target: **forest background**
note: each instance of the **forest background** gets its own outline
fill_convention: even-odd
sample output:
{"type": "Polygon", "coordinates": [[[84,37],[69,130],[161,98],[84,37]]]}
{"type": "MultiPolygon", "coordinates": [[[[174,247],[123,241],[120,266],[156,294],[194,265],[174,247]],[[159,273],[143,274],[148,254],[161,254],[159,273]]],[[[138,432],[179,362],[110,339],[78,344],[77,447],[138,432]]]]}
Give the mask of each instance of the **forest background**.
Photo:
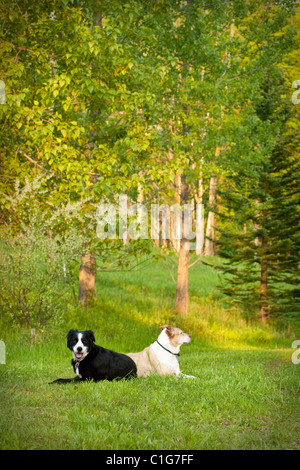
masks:
{"type": "Polygon", "coordinates": [[[18,325],[47,321],[46,301],[41,299],[44,286],[34,295],[30,286],[16,292],[14,282],[22,276],[26,278],[26,262],[31,272],[54,281],[64,273],[65,279],[73,277],[73,261],[81,258],[79,278],[79,300],[86,305],[90,297],[95,298],[95,277],[97,270],[121,269],[132,264],[132,258],[151,255],[158,257],[173,252],[177,262],[175,311],[184,316],[188,311],[188,272],[190,255],[196,254],[203,263],[202,256],[221,256],[222,262],[215,263],[223,275],[223,291],[252,318],[265,322],[271,319],[294,320],[299,318],[299,98],[299,10],[295,1],[270,2],[258,1],[206,2],[192,1],[74,2],[11,2],[11,7],[2,8],[1,78],[2,82],[1,127],[1,228],[2,276],[1,303],[18,325]],[[205,228],[194,220],[196,233],[205,233],[205,243],[190,251],[190,241],[183,235],[175,240],[176,224],[182,221],[170,211],[170,240],[162,240],[158,231],[154,243],[140,239],[129,242],[126,225],[115,239],[99,240],[96,235],[96,210],[100,202],[116,203],[116,195],[127,195],[129,205],[142,203],[150,208],[150,204],[203,204],[205,228]]]}

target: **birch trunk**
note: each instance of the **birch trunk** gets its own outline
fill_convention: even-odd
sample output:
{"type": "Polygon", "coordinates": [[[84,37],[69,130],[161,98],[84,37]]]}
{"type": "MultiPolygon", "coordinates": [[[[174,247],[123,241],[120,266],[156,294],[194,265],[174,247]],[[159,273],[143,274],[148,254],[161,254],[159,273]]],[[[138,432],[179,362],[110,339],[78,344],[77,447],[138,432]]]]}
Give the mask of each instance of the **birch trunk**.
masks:
{"type": "MultiPolygon", "coordinates": [[[[214,205],[215,205],[216,195],[217,178],[213,175],[210,179],[209,198],[209,207],[210,209],[208,215],[207,221],[206,234],[204,254],[206,256],[214,256],[214,225],[215,221],[213,209],[214,205]]],[[[218,157],[221,149],[220,147],[216,147],[215,156],[218,157]]]]}
{"type": "MultiPolygon", "coordinates": [[[[181,219],[175,211],[170,211],[170,240],[173,247],[178,254],[180,250],[181,241],[179,235],[181,232],[181,219]]],[[[176,192],[174,200],[175,204],[180,205],[181,203],[181,175],[177,174],[175,178],[175,184],[176,192]]]]}
{"type": "MultiPolygon", "coordinates": [[[[175,301],[175,305],[174,309],[177,314],[185,316],[188,312],[189,301],[188,280],[188,274],[189,250],[190,244],[189,240],[182,235],[180,241],[177,271],[176,296],[175,301]]],[[[189,195],[189,188],[186,182],[183,174],[181,178],[180,204],[182,208],[187,203],[189,195]]],[[[181,226],[184,226],[182,218],[183,218],[183,211],[181,211],[181,226]]]]}
{"type": "Polygon", "coordinates": [[[176,292],[175,307],[175,313],[185,316],[188,312],[189,301],[188,284],[188,278],[189,246],[189,240],[182,238],[180,241],[180,246],[178,263],[177,276],[176,292]]]}
{"type": "MultiPolygon", "coordinates": [[[[203,245],[204,223],[204,216],[203,216],[198,220],[196,220],[196,255],[198,256],[203,255],[203,245]]],[[[196,199],[196,203],[200,205],[204,204],[203,203],[203,182],[202,169],[201,169],[199,181],[198,179],[198,194],[196,199]]],[[[202,168],[204,162],[202,157],[201,162],[201,168],[202,168]]]]}
{"type": "MultiPolygon", "coordinates": [[[[207,220],[206,233],[205,244],[204,255],[207,256],[214,256],[214,213],[211,209],[208,214],[207,220]]],[[[209,199],[209,207],[212,208],[215,202],[216,187],[217,183],[217,179],[214,175],[210,178],[209,199]]]]}

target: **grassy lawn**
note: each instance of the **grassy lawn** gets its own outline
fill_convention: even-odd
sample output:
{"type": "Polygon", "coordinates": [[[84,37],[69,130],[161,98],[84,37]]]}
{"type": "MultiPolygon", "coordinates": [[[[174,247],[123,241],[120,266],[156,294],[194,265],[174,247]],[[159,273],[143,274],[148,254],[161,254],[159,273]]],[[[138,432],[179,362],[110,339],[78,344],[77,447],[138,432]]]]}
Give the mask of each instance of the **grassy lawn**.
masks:
{"type": "Polygon", "coordinates": [[[162,264],[149,263],[139,272],[100,274],[97,281],[98,302],[93,308],[67,310],[62,325],[33,332],[17,332],[1,321],[0,337],[6,344],[6,365],[0,365],[0,449],[169,449],[300,449],[299,430],[299,388],[300,366],[292,363],[292,341],[297,338],[298,332],[279,333],[274,327],[259,327],[247,324],[237,311],[224,306],[222,298],[216,289],[218,275],[208,267],[194,266],[191,271],[190,281],[191,303],[189,316],[183,319],[172,316],[175,287],[166,267],[162,264]],[[138,351],[147,346],[158,337],[160,325],[167,322],[177,325],[193,335],[192,343],[181,347],[180,366],[184,373],[196,376],[195,380],[154,376],[130,381],[51,385],[47,383],[59,377],[73,377],[73,372],[70,365],[71,353],[67,348],[65,336],[69,328],[94,329],[97,344],[123,353],[138,351]]]}

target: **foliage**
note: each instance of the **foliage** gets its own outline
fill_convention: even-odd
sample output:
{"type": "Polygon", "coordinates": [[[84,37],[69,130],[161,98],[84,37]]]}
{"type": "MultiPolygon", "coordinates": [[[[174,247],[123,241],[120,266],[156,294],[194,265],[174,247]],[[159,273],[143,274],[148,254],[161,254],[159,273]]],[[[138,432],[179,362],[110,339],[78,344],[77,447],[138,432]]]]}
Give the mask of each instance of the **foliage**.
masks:
{"type": "Polygon", "coordinates": [[[56,205],[69,196],[72,201],[87,193],[109,197],[116,191],[123,191],[134,197],[138,182],[153,195],[153,182],[163,191],[163,185],[173,181],[178,170],[189,175],[189,181],[198,180],[200,170],[209,176],[212,168],[220,172],[232,172],[235,167],[251,168],[265,156],[265,149],[260,135],[268,130],[256,118],[251,104],[264,77],[264,65],[276,61],[291,41],[291,34],[280,35],[289,15],[288,3],[283,10],[275,6],[271,9],[261,2],[257,12],[257,1],[239,2],[213,7],[197,2],[165,1],[161,3],[137,1],[95,3],[87,1],[67,2],[57,0],[53,2],[24,2],[19,7],[13,2],[0,13],[6,30],[2,47],[3,65],[1,71],[7,90],[7,104],[0,107],[2,118],[4,183],[11,185],[11,174],[20,178],[35,171],[50,174],[48,198],[56,205]],[[215,158],[215,145],[223,148],[219,158],[215,158]],[[234,21],[236,36],[230,37],[230,28],[234,21]]]}
{"type": "MultiPolygon", "coordinates": [[[[128,265],[133,257],[150,251],[150,241],[136,240],[128,249],[120,239],[99,241],[89,223],[100,201],[114,202],[116,194],[126,194],[132,202],[142,187],[145,202],[174,202],[176,174],[182,174],[189,187],[189,199],[196,195],[200,174],[205,186],[212,175],[216,175],[221,185],[242,178],[242,198],[248,197],[247,183],[258,179],[263,162],[268,162],[275,143],[276,130],[268,120],[261,119],[257,112],[263,98],[261,91],[267,76],[276,81],[278,63],[284,63],[288,74],[294,78],[296,54],[294,49],[291,66],[285,59],[293,41],[294,30],[290,25],[296,1],[270,2],[263,0],[243,0],[206,2],[173,0],[157,2],[151,0],[101,1],[82,0],[24,1],[20,3],[10,0],[0,9],[1,33],[1,55],[0,78],[6,86],[6,104],[0,104],[0,134],[2,145],[0,151],[0,190],[1,224],[11,224],[11,204],[17,179],[21,189],[38,177],[45,178],[36,195],[40,212],[51,219],[62,208],[77,206],[73,228],[82,240],[82,250],[88,249],[96,253],[99,268],[128,265]]],[[[62,217],[54,229],[62,236],[70,230],[71,222],[62,217]]],[[[241,216],[238,210],[232,216],[239,220],[241,216]]],[[[207,189],[202,201],[208,203],[207,189]]],[[[297,126],[295,119],[290,121],[291,126],[297,126]]]]}
{"type": "Polygon", "coordinates": [[[1,279],[0,298],[0,307],[5,315],[10,315],[19,327],[31,327],[42,326],[51,321],[52,323],[62,319],[62,315],[68,302],[69,290],[64,283],[64,277],[65,255],[59,242],[41,234],[32,225],[20,234],[13,237],[8,233],[1,243],[1,256],[0,275],[1,279]]]}
{"type": "Polygon", "coordinates": [[[46,182],[44,178],[36,178],[31,183],[27,180],[22,189],[16,181],[14,196],[7,198],[10,210],[10,228],[3,228],[1,234],[1,264],[0,273],[1,279],[0,302],[3,313],[11,315],[17,325],[34,327],[44,325],[49,322],[57,322],[62,320],[62,315],[73,294],[76,269],[76,259],[81,254],[82,241],[78,236],[78,229],[74,222],[81,223],[81,218],[78,212],[80,204],[61,206],[54,211],[49,209],[50,214],[41,211],[37,194],[41,197],[46,182]],[[65,230],[60,230],[63,225],[65,230]]]}
{"type": "Polygon", "coordinates": [[[274,145],[269,157],[262,163],[257,179],[247,179],[247,192],[243,194],[242,184],[235,178],[234,183],[224,194],[227,198],[226,205],[234,210],[235,214],[239,214],[239,222],[233,230],[221,230],[220,255],[227,259],[222,268],[230,281],[224,288],[225,292],[235,299],[235,302],[241,302],[248,311],[255,315],[255,309],[265,307],[270,316],[287,320],[299,318],[299,261],[300,239],[299,226],[300,188],[300,166],[297,151],[299,147],[299,137],[296,131],[287,126],[294,115],[294,110],[290,102],[282,99],[285,90],[281,78],[271,80],[267,80],[262,90],[263,99],[257,109],[258,115],[274,129],[274,145]],[[262,286],[264,291],[262,296],[262,286]]]}

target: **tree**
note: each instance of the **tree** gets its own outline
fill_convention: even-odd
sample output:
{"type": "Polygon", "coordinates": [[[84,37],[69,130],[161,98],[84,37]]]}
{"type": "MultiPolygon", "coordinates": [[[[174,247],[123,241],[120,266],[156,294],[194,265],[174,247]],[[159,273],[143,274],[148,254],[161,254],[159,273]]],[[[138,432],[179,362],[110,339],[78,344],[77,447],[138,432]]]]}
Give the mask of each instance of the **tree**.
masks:
{"type": "MultiPolygon", "coordinates": [[[[145,47],[145,41],[136,49],[139,42],[132,27],[141,11],[142,5],[135,7],[132,2],[122,3],[101,2],[101,6],[90,1],[64,2],[58,0],[53,2],[7,2],[1,10],[1,21],[5,26],[3,31],[1,77],[6,86],[7,103],[0,106],[1,132],[1,180],[3,223],[9,223],[10,207],[7,197],[13,194],[15,181],[19,180],[21,185],[26,185],[26,177],[32,180],[37,176],[45,176],[47,180],[39,194],[35,194],[43,211],[49,214],[49,207],[54,210],[61,205],[81,203],[81,224],[75,223],[80,235],[84,232],[82,264],[80,271],[80,296],[86,304],[85,291],[93,289],[85,286],[88,276],[90,282],[95,276],[95,255],[101,253],[99,263],[101,267],[108,258],[104,253],[110,246],[111,256],[121,247],[117,240],[100,242],[87,227],[86,219],[90,213],[95,214],[97,205],[102,199],[113,200],[117,191],[134,192],[134,187],[139,181],[136,171],[136,157],[150,145],[149,136],[144,134],[138,114],[141,104],[145,102],[150,109],[149,94],[145,93],[144,81],[148,83],[153,70],[148,68],[150,62],[147,58],[141,72],[141,48],[145,47]]],[[[120,263],[125,264],[123,254],[120,263]]]]}
{"type": "Polygon", "coordinates": [[[224,288],[225,292],[239,300],[252,316],[256,314],[261,323],[266,323],[270,317],[295,318],[299,313],[299,280],[300,218],[299,214],[300,194],[300,164],[297,149],[299,145],[299,138],[294,129],[289,128],[294,110],[289,98],[281,73],[278,69],[271,74],[266,74],[266,80],[261,92],[261,101],[257,108],[259,118],[273,128],[273,143],[270,142],[270,152],[258,171],[256,177],[247,179],[247,190],[239,184],[240,176],[234,178],[234,186],[225,195],[235,213],[240,214],[239,223],[234,230],[222,232],[220,254],[228,260],[223,269],[229,276],[229,284],[224,288]],[[242,212],[237,206],[243,207],[242,212]],[[285,94],[286,100],[281,99],[285,94]]]}
{"type": "MultiPolygon", "coordinates": [[[[124,252],[119,256],[120,248],[130,254],[147,252],[150,243],[139,240],[124,246],[122,238],[100,240],[87,227],[85,220],[102,200],[114,203],[115,194],[125,194],[134,202],[142,195],[144,204],[154,200],[173,201],[175,195],[182,206],[194,198],[199,179],[206,183],[214,178],[226,179],[228,175],[244,171],[254,171],[267,152],[262,137],[266,129],[255,112],[255,97],[265,78],[264,69],[266,62],[273,63],[286,47],[287,39],[282,37],[282,29],[289,14],[290,1],[281,6],[277,3],[254,0],[210,3],[189,0],[139,1],[108,1],[94,2],[90,0],[41,2],[7,2],[0,14],[3,25],[1,78],[6,86],[6,104],[0,106],[1,158],[2,192],[11,195],[15,178],[24,183],[26,177],[47,176],[47,183],[37,197],[43,210],[84,201],[81,208],[81,223],[75,223],[80,235],[84,233],[81,275],[86,274],[94,280],[94,273],[115,256],[114,262],[124,263],[124,252]]],[[[185,315],[188,304],[188,240],[182,238],[179,249],[178,280],[176,307],[185,315]]],[[[3,222],[7,221],[9,216],[7,197],[0,199],[4,211],[3,222]]],[[[214,208],[210,206],[209,233],[214,208]]],[[[207,191],[201,194],[204,203],[208,200],[207,191]]]]}
{"type": "MultiPolygon", "coordinates": [[[[283,53],[290,38],[282,41],[282,33],[290,12],[287,8],[280,10],[275,3],[271,5],[259,1],[259,12],[256,11],[257,2],[242,2],[224,5],[222,9],[201,5],[197,2],[189,1],[179,7],[173,3],[168,14],[174,18],[168,25],[168,32],[162,36],[162,43],[178,66],[172,69],[170,88],[164,95],[167,110],[171,111],[164,122],[164,128],[169,130],[169,139],[174,170],[175,191],[179,177],[181,191],[178,195],[181,205],[192,199],[197,190],[195,183],[206,178],[211,182],[210,201],[211,205],[207,222],[207,254],[212,254],[214,203],[217,177],[221,175],[224,180],[230,175],[240,171],[255,174],[256,170],[268,152],[268,144],[264,145],[262,137],[268,129],[257,115],[255,107],[257,94],[264,80],[264,69],[268,63],[274,63],[283,53]],[[233,24],[237,33],[233,36],[233,24]]],[[[183,237],[179,246],[175,311],[186,315],[188,306],[188,254],[186,249],[189,245],[188,241],[183,237]]]]}

